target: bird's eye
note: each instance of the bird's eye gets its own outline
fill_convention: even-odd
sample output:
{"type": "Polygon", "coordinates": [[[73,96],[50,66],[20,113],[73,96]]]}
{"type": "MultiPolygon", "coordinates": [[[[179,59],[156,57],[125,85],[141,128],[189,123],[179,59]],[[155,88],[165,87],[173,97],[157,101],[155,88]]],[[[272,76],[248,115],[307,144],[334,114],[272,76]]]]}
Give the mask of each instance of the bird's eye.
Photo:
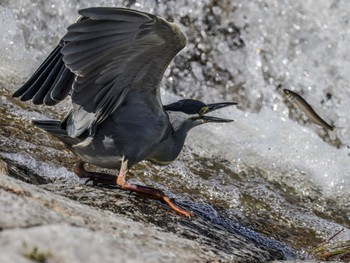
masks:
{"type": "Polygon", "coordinates": [[[204,107],[202,107],[198,113],[200,116],[201,116],[208,112],[209,110],[210,109],[206,106],[204,107]]]}

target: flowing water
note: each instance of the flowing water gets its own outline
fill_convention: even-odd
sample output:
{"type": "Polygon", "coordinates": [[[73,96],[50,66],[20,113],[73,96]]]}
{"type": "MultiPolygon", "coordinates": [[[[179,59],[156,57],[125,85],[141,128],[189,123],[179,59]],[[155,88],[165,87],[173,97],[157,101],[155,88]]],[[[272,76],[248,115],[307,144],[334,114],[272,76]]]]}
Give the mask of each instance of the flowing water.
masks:
{"type": "Polygon", "coordinates": [[[231,1],[210,0],[202,1],[77,1],[59,0],[41,1],[1,0],[0,5],[0,92],[1,117],[0,150],[3,157],[20,163],[39,173],[49,174],[48,180],[60,178],[71,179],[75,177],[70,171],[73,156],[45,134],[33,128],[30,119],[61,118],[69,109],[69,100],[52,109],[19,102],[11,98],[10,94],[25,81],[65,33],[65,28],[77,19],[77,9],[90,6],[125,6],[156,14],[177,23],[188,38],[188,45],[174,60],[166,72],[162,85],[162,96],[165,103],[184,97],[213,102],[233,100],[239,102],[238,106],[215,112],[215,115],[235,119],[235,123],[202,125],[190,132],[183,152],[178,160],[165,167],[158,167],[147,164],[136,165],[132,172],[134,180],[156,186],[179,197],[185,204],[189,200],[204,205],[191,208],[213,220],[218,213],[226,218],[297,248],[308,249],[338,230],[346,228],[338,238],[350,240],[350,116],[349,112],[350,92],[350,31],[350,2],[344,0],[300,1],[247,1],[243,0],[231,1]],[[315,109],[324,118],[339,128],[330,134],[311,122],[282,95],[281,88],[288,88],[300,93],[315,109]],[[30,135],[34,131],[40,136],[39,140],[30,135]]]}

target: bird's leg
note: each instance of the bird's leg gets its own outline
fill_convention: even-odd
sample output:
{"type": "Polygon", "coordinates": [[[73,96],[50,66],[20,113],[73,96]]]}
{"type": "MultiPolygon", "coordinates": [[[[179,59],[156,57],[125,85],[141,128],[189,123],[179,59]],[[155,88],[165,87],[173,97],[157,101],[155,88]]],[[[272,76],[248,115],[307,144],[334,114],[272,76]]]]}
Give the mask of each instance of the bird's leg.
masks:
{"type": "Polygon", "coordinates": [[[73,170],[76,175],[81,178],[85,178],[89,179],[84,183],[89,183],[87,182],[92,181],[94,185],[100,184],[111,185],[115,185],[116,181],[116,176],[114,175],[103,173],[94,172],[90,172],[86,171],[84,167],[84,163],[80,161],[80,162],[75,165],[73,170]]]}
{"type": "Polygon", "coordinates": [[[128,170],[127,167],[127,163],[128,161],[123,159],[122,162],[119,174],[116,181],[117,185],[119,185],[123,190],[127,190],[145,195],[146,197],[163,201],[167,204],[174,210],[179,213],[187,217],[192,217],[194,213],[186,211],[180,208],[173,204],[165,194],[160,190],[150,187],[139,185],[129,183],[125,180],[126,174],[128,170]]]}

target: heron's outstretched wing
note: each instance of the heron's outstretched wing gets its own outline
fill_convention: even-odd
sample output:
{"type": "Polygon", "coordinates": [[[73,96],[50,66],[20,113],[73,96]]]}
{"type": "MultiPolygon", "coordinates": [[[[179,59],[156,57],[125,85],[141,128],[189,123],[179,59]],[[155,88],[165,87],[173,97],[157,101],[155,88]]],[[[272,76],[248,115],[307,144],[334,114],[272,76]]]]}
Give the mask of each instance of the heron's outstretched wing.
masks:
{"type": "MultiPolygon", "coordinates": [[[[69,136],[75,137],[87,130],[92,130],[95,125],[102,122],[122,104],[124,99],[130,91],[137,89],[141,95],[136,99],[142,99],[154,107],[160,107],[159,84],[166,68],[175,55],[185,46],[186,41],[184,36],[177,26],[153,15],[134,10],[119,8],[89,8],[78,11],[82,18],[68,28],[68,32],[63,38],[63,46],[60,51],[63,56],[63,61],[65,65],[75,76],[72,88],[72,100],[74,109],[67,123],[69,136]]],[[[60,89],[65,92],[64,87],[56,87],[55,94],[60,89]]]]}
{"type": "Polygon", "coordinates": [[[119,107],[131,89],[142,89],[143,98],[156,105],[160,103],[159,92],[159,83],[167,66],[177,52],[183,48],[186,42],[184,36],[177,27],[156,16],[129,9],[115,8],[90,8],[79,11],[82,16],[88,18],[79,21],[68,28],[68,32],[63,38],[65,44],[61,51],[64,56],[63,60],[68,68],[77,76],[73,85],[72,102],[77,105],[77,109],[72,116],[73,124],[71,134],[76,136],[83,129],[90,128],[103,121],[119,107]]]}
{"type": "Polygon", "coordinates": [[[65,65],[62,59],[64,57],[61,53],[63,42],[61,41],[40,66],[25,84],[13,94],[13,97],[20,97],[22,101],[32,100],[34,104],[43,104],[51,106],[56,104],[66,98],[71,91],[71,87],[74,80],[75,76],[65,65]]]}

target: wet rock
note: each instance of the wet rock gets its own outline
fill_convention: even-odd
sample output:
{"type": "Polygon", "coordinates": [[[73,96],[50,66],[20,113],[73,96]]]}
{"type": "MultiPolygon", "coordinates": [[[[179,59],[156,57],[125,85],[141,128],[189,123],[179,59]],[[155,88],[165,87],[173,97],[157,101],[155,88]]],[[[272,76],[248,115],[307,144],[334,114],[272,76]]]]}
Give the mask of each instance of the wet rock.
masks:
{"type": "Polygon", "coordinates": [[[0,159],[0,174],[7,175],[9,174],[8,171],[7,163],[0,159]]]}
{"type": "Polygon", "coordinates": [[[44,251],[50,251],[51,257],[50,262],[99,262],[102,258],[104,262],[166,262],[178,260],[184,262],[194,262],[198,260],[213,257],[212,252],[206,250],[204,246],[192,241],[183,239],[172,234],[166,233],[155,227],[147,226],[109,212],[87,206],[60,196],[50,193],[35,186],[29,185],[12,178],[0,175],[0,197],[1,209],[7,209],[1,212],[0,226],[2,230],[0,234],[0,262],[6,262],[10,258],[20,258],[28,246],[44,251]]]}
{"type": "Polygon", "coordinates": [[[80,201],[76,201],[8,176],[0,175],[0,207],[1,211],[0,224],[0,262],[7,262],[8,257],[14,259],[18,258],[18,262],[26,262],[24,256],[30,249],[50,256],[49,262],[96,262],[102,259],[106,262],[200,262],[219,259],[223,262],[233,261],[238,262],[263,262],[271,259],[286,258],[282,251],[282,246],[268,249],[255,240],[250,240],[241,233],[231,233],[217,223],[216,225],[200,216],[192,220],[186,219],[160,209],[154,201],[145,201],[135,197],[129,197],[117,189],[105,189],[79,185],[55,184],[45,186],[52,191],[59,192],[80,201]],[[122,213],[108,211],[108,204],[112,207],[118,207],[122,213]],[[129,217],[139,218],[139,223],[129,217]],[[86,196],[91,196],[87,202],[86,196]],[[79,202],[90,204],[85,205],[79,202]]]}
{"type": "Polygon", "coordinates": [[[199,253],[200,250],[190,254],[189,255],[188,250],[192,250],[192,246],[191,242],[184,243],[174,249],[170,247],[177,240],[164,240],[163,237],[145,236],[145,232],[135,233],[128,233],[128,227],[123,236],[115,236],[85,228],[62,224],[56,225],[44,225],[22,230],[17,229],[4,231],[0,235],[1,239],[0,242],[2,249],[15,256],[26,253],[35,247],[40,252],[46,254],[50,262],[102,262],[142,262],[168,262],[178,260],[182,262],[194,262],[202,257],[199,253]],[[162,241],[169,241],[166,244],[162,241]],[[148,243],[145,247],[144,243],[148,243]]]}

